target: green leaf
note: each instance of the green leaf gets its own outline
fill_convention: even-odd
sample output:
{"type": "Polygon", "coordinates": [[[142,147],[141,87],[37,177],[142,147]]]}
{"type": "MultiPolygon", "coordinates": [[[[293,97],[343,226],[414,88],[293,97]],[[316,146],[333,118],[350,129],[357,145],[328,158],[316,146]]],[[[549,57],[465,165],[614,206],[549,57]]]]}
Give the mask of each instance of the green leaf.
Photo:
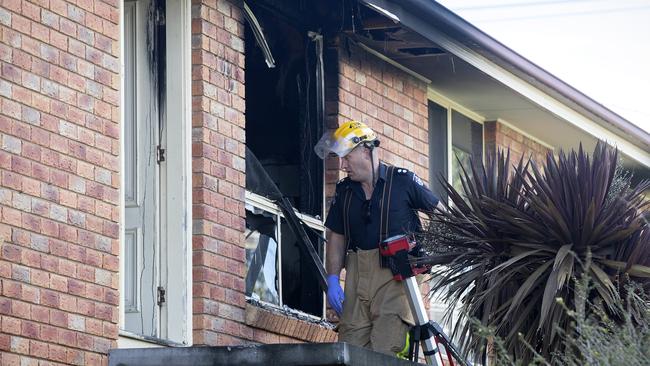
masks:
{"type": "Polygon", "coordinates": [[[564,245],[558,250],[554,261],[553,270],[556,270],[559,266],[564,260],[567,255],[570,254],[570,251],[573,245],[574,244],[567,244],[565,245],[564,245]]]}
{"type": "Polygon", "coordinates": [[[641,265],[632,265],[629,269],[625,270],[627,266],[625,262],[610,260],[603,260],[599,261],[610,268],[626,273],[632,276],[637,277],[650,278],[650,267],[641,265]]]}
{"type": "Polygon", "coordinates": [[[541,276],[551,265],[553,262],[549,260],[540,266],[529,276],[526,279],[519,288],[516,293],[513,299],[509,309],[505,317],[508,318],[520,305],[523,300],[536,286],[541,280],[541,276]]]}
{"type": "Polygon", "coordinates": [[[616,296],[616,289],[610,279],[605,272],[596,265],[593,265],[589,267],[590,272],[593,274],[594,286],[603,299],[608,308],[613,309],[615,308],[614,303],[616,296]]]}
{"type": "Polygon", "coordinates": [[[531,256],[537,253],[541,252],[542,251],[538,249],[536,250],[527,251],[513,257],[505,262],[504,262],[488,271],[486,274],[490,274],[494,272],[497,272],[507,267],[511,266],[515,263],[529,256],[531,256]]]}

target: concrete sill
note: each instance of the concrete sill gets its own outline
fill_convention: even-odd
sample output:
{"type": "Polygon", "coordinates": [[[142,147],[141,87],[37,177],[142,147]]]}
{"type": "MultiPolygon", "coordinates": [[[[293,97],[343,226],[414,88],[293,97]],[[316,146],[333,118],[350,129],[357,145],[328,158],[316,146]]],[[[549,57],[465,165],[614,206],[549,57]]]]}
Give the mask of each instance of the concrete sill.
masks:
{"type": "Polygon", "coordinates": [[[302,365],[323,366],[347,365],[352,366],[412,366],[417,364],[344,343],[323,343],[319,344],[283,344],[225,347],[195,347],[175,348],[119,349],[109,351],[109,366],[151,366],[155,365],[196,366],[241,366],[245,365],[256,366],[267,366],[271,365],[294,366],[302,365]]]}
{"type": "Polygon", "coordinates": [[[119,330],[119,337],[117,342],[120,349],[125,348],[149,348],[172,347],[187,347],[187,345],[179,343],[164,339],[142,335],[123,330],[119,330]]]}

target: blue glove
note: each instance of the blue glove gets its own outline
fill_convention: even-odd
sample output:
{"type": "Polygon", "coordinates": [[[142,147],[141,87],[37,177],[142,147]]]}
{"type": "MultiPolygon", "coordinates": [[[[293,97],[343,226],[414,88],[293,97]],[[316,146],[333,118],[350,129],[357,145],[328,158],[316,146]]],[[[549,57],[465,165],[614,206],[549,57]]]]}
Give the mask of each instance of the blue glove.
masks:
{"type": "Polygon", "coordinates": [[[342,309],[344,298],[344,294],[343,290],[340,285],[339,280],[339,276],[332,274],[327,276],[328,291],[327,289],[327,299],[329,304],[335,311],[340,318],[342,313],[342,309]]]}

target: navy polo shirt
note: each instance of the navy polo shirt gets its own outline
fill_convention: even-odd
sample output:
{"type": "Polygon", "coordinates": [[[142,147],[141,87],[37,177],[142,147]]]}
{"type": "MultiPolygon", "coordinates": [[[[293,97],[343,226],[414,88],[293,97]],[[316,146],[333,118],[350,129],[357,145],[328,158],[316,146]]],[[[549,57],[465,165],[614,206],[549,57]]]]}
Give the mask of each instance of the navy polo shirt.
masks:
{"type": "MultiPolygon", "coordinates": [[[[350,196],[348,209],[350,249],[361,249],[366,250],[378,248],[380,240],[380,230],[382,195],[387,180],[388,166],[380,162],[379,169],[379,176],[370,200],[366,200],[361,184],[346,178],[337,183],[335,196],[331,204],[325,225],[329,229],[348,238],[345,232],[344,213],[345,197],[350,196]]],[[[418,216],[417,211],[432,212],[438,203],[438,199],[432,193],[414,173],[405,169],[394,167],[393,172],[393,178],[388,210],[388,228],[387,237],[421,231],[421,223],[418,216]]]]}

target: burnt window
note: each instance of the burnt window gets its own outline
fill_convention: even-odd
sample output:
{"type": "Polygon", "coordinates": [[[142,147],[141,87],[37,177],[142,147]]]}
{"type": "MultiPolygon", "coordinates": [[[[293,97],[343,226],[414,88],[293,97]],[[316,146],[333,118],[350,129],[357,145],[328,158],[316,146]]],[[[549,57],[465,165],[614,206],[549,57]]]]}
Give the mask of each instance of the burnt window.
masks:
{"type": "MultiPolygon", "coordinates": [[[[324,245],[323,205],[323,162],[313,153],[313,147],[322,132],[322,74],[321,41],[317,34],[261,9],[254,9],[255,22],[248,21],[245,28],[246,82],[246,145],[257,158],[274,183],[297,211],[317,252],[323,258],[324,245]]],[[[285,306],[321,318],[324,312],[324,297],[318,283],[317,274],[303,244],[290,229],[276,203],[247,185],[246,200],[246,250],[247,262],[246,295],[251,299],[281,307],[285,306]]],[[[247,163],[247,176],[252,173],[247,163]]]]}

